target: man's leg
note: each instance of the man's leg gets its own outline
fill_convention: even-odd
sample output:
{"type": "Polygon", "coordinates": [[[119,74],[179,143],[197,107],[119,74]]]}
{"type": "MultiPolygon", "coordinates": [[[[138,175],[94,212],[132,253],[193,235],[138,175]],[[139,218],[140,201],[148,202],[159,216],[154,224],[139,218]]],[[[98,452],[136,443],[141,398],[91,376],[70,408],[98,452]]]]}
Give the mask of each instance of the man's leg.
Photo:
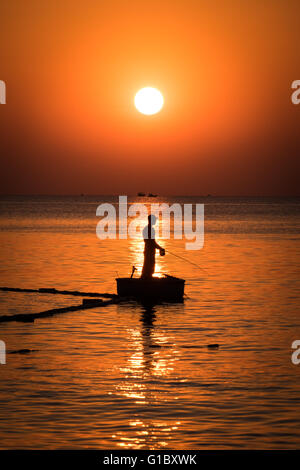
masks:
{"type": "Polygon", "coordinates": [[[144,257],[144,262],[142,271],[141,278],[145,279],[147,278],[151,278],[154,273],[155,269],[155,257],[145,254],[144,257]]]}

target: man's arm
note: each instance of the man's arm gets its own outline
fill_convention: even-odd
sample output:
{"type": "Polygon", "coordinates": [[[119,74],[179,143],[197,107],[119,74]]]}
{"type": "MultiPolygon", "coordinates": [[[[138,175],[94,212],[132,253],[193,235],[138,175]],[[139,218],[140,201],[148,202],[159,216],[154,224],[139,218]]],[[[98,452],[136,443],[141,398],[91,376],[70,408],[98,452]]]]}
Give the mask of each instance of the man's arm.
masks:
{"type": "Polygon", "coordinates": [[[162,247],[155,241],[155,248],[160,250],[160,255],[163,256],[165,255],[165,249],[162,247]]]}

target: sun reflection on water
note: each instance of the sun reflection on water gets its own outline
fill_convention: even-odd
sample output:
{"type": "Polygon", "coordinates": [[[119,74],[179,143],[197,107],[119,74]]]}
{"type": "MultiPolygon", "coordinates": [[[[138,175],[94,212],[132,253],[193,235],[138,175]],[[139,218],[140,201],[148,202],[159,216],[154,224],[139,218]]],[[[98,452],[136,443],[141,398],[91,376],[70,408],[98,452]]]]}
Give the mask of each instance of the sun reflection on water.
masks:
{"type": "MultiPolygon", "coordinates": [[[[126,366],[119,369],[125,380],[116,385],[115,390],[116,394],[134,402],[135,406],[138,405],[140,410],[139,416],[129,417],[128,421],[129,431],[119,431],[112,436],[118,447],[139,449],[146,448],[152,449],[163,448],[167,446],[172,437],[172,433],[177,430],[181,423],[177,420],[171,421],[162,419],[157,411],[169,400],[169,396],[164,389],[163,380],[168,380],[175,369],[175,363],[178,359],[179,350],[173,342],[171,337],[155,328],[155,306],[144,306],[141,315],[141,327],[127,329],[129,354],[126,366]]],[[[176,400],[176,396],[171,397],[176,400]]]]}

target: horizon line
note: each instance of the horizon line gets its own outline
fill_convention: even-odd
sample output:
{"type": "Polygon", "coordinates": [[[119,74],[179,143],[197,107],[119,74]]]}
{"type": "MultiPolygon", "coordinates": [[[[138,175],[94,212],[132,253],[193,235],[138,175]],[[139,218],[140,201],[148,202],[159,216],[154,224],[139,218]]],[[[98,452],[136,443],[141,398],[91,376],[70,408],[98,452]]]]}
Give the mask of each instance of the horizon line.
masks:
{"type": "Polygon", "coordinates": [[[111,193],[95,194],[97,193],[63,193],[65,194],[59,193],[4,193],[0,194],[0,198],[5,197],[108,197],[117,197],[121,196],[145,198],[152,199],[172,197],[190,197],[213,198],[234,198],[238,197],[251,198],[255,197],[266,198],[270,197],[289,198],[300,198],[300,193],[299,195],[277,194],[269,194],[265,195],[259,194],[254,195],[248,194],[244,195],[236,194],[228,195],[204,194],[158,194],[155,196],[138,196],[137,194],[111,193]]]}

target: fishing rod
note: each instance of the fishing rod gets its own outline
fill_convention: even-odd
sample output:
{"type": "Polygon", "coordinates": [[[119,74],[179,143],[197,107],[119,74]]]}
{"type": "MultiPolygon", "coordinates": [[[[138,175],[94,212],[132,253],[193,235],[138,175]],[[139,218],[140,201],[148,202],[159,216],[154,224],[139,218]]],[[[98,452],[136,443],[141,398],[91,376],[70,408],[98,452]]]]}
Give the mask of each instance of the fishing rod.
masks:
{"type": "Polygon", "coordinates": [[[187,262],[188,262],[193,265],[197,267],[207,273],[207,272],[204,268],[197,264],[181,256],[171,252],[168,250],[166,250],[164,251],[170,254],[187,262]]]}

